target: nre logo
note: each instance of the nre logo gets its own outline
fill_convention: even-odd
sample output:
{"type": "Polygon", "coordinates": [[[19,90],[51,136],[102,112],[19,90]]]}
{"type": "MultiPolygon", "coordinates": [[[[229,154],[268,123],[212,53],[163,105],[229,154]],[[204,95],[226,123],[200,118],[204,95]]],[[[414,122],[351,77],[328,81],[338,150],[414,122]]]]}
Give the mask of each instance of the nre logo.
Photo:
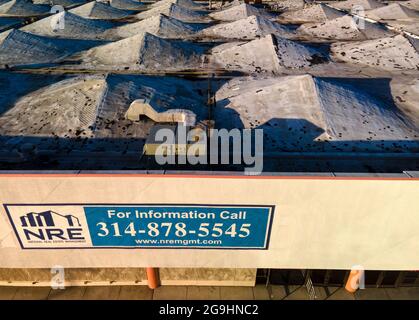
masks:
{"type": "Polygon", "coordinates": [[[38,213],[32,212],[20,217],[21,224],[23,228],[24,234],[27,240],[83,240],[81,224],[78,218],[72,215],[63,215],[53,211],[50,210],[38,213]]]}

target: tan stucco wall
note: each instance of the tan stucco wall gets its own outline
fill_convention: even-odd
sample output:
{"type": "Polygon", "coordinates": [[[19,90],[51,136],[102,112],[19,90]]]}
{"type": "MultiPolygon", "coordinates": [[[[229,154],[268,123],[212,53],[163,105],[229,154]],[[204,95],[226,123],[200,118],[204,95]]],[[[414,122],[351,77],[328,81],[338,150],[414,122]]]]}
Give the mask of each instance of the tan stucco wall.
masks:
{"type": "MultiPolygon", "coordinates": [[[[219,286],[254,286],[256,281],[256,269],[209,268],[158,268],[159,281],[163,285],[196,285],[200,286],[204,285],[219,286]]],[[[86,286],[109,285],[147,285],[148,283],[145,268],[66,268],[61,276],[65,281],[65,286],[86,286]]],[[[47,268],[0,268],[0,286],[50,286],[57,272],[47,268]]]]}
{"type": "Polygon", "coordinates": [[[124,176],[102,177],[87,176],[67,177],[25,177],[1,176],[0,181],[0,203],[153,203],[238,204],[277,205],[268,250],[143,249],[21,250],[3,208],[0,208],[0,267],[50,267],[57,264],[66,267],[143,267],[147,266],[166,267],[247,268],[268,267],[272,268],[349,269],[355,265],[361,265],[367,269],[419,270],[419,180],[378,180],[364,179],[360,180],[309,178],[252,178],[240,177],[230,178],[216,177],[124,176]]]}

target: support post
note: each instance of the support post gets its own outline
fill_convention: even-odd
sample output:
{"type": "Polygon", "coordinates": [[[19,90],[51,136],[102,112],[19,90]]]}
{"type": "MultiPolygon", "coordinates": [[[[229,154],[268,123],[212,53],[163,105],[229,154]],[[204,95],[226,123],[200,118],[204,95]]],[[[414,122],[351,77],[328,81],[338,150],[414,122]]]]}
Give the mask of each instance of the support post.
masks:
{"type": "Polygon", "coordinates": [[[146,271],[148,283],[148,287],[151,289],[155,289],[159,287],[160,286],[158,273],[158,269],[157,268],[153,268],[149,267],[151,268],[146,268],[146,271]]]}

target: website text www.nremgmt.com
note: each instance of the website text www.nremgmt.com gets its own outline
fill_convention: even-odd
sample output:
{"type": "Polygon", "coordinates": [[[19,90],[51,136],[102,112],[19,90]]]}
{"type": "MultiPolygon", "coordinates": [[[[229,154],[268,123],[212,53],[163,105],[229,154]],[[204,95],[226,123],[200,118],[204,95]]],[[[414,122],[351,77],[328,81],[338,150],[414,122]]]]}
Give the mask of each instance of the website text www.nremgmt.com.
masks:
{"type": "Polygon", "coordinates": [[[222,245],[222,240],[214,240],[208,239],[210,240],[192,239],[175,239],[177,240],[171,239],[138,239],[134,241],[139,245],[144,244],[156,244],[154,245],[161,244],[178,245],[182,245],[187,246],[192,244],[200,245],[204,244],[205,245],[222,245]]]}

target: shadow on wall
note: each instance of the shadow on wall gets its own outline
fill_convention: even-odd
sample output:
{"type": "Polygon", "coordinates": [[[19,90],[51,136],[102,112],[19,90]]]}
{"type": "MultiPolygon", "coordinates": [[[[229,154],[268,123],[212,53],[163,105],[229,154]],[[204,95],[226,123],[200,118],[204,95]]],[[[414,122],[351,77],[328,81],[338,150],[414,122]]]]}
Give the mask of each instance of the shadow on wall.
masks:
{"type": "Polygon", "coordinates": [[[395,102],[391,93],[391,88],[390,84],[392,79],[390,78],[347,78],[325,77],[321,77],[320,80],[327,82],[332,82],[339,85],[343,87],[352,88],[352,90],[361,90],[365,92],[369,95],[381,100],[383,102],[388,106],[393,107],[395,102]]]}
{"type": "MultiPolygon", "coordinates": [[[[397,140],[389,141],[316,141],[317,137],[323,133],[322,129],[303,119],[280,119],[274,118],[254,129],[264,129],[263,142],[264,147],[263,162],[263,171],[268,172],[378,172],[388,173],[419,170],[419,141],[401,141],[397,140]],[[381,148],[382,143],[388,150],[378,150],[377,146],[381,148]],[[284,137],[281,141],[278,137],[284,137]]],[[[15,136],[0,136],[0,170],[155,170],[159,169],[174,170],[222,170],[243,171],[244,165],[175,165],[159,166],[153,160],[142,156],[145,139],[137,138],[87,138],[80,136],[75,138],[15,136]]],[[[255,141],[253,135],[252,146],[252,154],[254,154],[255,141]]]]}
{"type": "Polygon", "coordinates": [[[51,75],[47,76],[43,75],[18,73],[13,73],[13,77],[7,77],[10,73],[6,71],[0,71],[1,76],[0,77],[0,95],[2,99],[0,106],[0,116],[5,113],[14,106],[17,101],[22,97],[32,92],[48,86],[53,84],[66,78],[66,76],[55,75],[51,75]],[[29,83],[32,85],[27,85],[29,83]]]}
{"type": "MultiPolygon", "coordinates": [[[[413,139],[360,140],[350,140],[339,137],[328,139],[325,130],[305,119],[293,118],[278,118],[274,117],[263,123],[256,120],[251,125],[252,130],[263,129],[264,163],[264,172],[401,172],[405,170],[419,170],[419,141],[413,139]]],[[[146,161],[142,155],[145,138],[131,138],[127,137],[113,138],[89,138],[81,134],[77,137],[67,138],[51,136],[0,135],[0,170],[122,170],[167,169],[190,170],[243,170],[243,165],[220,165],[202,166],[180,165],[160,167],[151,161],[146,161]]],[[[51,75],[47,77],[41,75],[15,74],[19,81],[8,82],[7,77],[0,77],[0,93],[5,96],[6,102],[0,107],[0,115],[8,110],[2,106],[13,106],[19,98],[33,91],[52,84],[65,78],[61,76],[51,75]],[[25,81],[30,78],[37,86],[25,87],[25,81]]],[[[392,106],[388,80],[377,80],[345,79],[345,86],[374,84],[370,95],[386,101],[392,106]]],[[[238,113],[231,108],[226,107],[231,103],[227,99],[217,102],[217,111],[222,114],[222,127],[228,130],[236,128],[243,129],[244,125],[238,113]]],[[[116,77],[108,80],[111,87],[119,83],[116,77]]],[[[216,90],[222,84],[215,82],[212,89],[216,90]]],[[[155,124],[150,120],[146,120],[149,126],[155,124]]],[[[252,147],[254,153],[254,140],[252,147]]]]}
{"type": "MultiPolygon", "coordinates": [[[[419,139],[417,139],[419,132],[415,134],[409,133],[411,137],[405,136],[404,139],[387,139],[372,138],[374,132],[368,132],[363,139],[359,140],[347,139],[339,132],[333,133],[334,128],[333,125],[342,125],[337,121],[326,121],[327,132],[322,128],[305,119],[289,118],[273,118],[263,123],[258,120],[252,120],[249,125],[252,130],[258,129],[262,129],[264,134],[263,144],[265,153],[274,152],[316,152],[355,153],[419,153],[419,139]]],[[[237,128],[241,130],[245,128],[244,124],[239,113],[232,108],[227,107],[231,102],[227,99],[217,102],[217,116],[220,120],[217,128],[217,120],[215,124],[217,129],[224,129],[230,130],[237,128]]],[[[387,107],[381,104],[379,108],[385,110],[387,107]]],[[[384,93],[376,93],[382,97],[383,99],[384,93]]],[[[362,128],[364,134],[367,130],[362,128]]],[[[352,133],[356,135],[357,131],[352,133]]],[[[392,136],[389,132],[388,136],[392,136]]]]}
{"type": "MultiPolygon", "coordinates": [[[[322,107],[316,111],[324,113],[325,122],[322,128],[306,119],[292,118],[273,118],[261,123],[256,117],[247,114],[247,108],[238,106],[231,107],[231,101],[227,98],[217,102],[217,117],[216,126],[230,130],[234,128],[245,129],[242,117],[249,119],[245,127],[253,129],[263,129],[264,161],[264,171],[270,171],[323,172],[328,171],[345,172],[401,172],[405,170],[419,170],[419,134],[413,123],[405,116],[395,104],[390,89],[390,79],[383,78],[375,79],[320,78],[322,87],[317,89],[326,93],[318,96],[322,101],[322,107]],[[357,105],[346,102],[344,106],[340,94],[334,95],[328,95],[329,85],[354,92],[358,101],[357,105]],[[350,118],[352,108],[356,108],[355,118],[351,123],[350,118]],[[333,105],[342,106],[342,110],[335,112],[333,105]],[[365,99],[371,100],[372,104],[364,103],[365,99]],[[394,119],[394,124],[389,120],[394,119]]],[[[261,110],[261,118],[267,114],[261,110]]],[[[260,101],[260,108],[263,108],[264,102],[260,101]]],[[[283,113],[278,108],[276,112],[283,113]]]]}
{"type": "Polygon", "coordinates": [[[108,169],[145,169],[141,162],[144,143],[146,139],[136,138],[126,138],[122,139],[108,138],[89,138],[81,136],[74,138],[49,137],[7,136],[0,136],[0,170],[12,169],[17,170],[76,170],[89,169],[93,170],[108,169]]]}
{"type": "MultiPolygon", "coordinates": [[[[403,140],[353,141],[344,140],[336,141],[317,138],[324,133],[323,129],[304,119],[283,119],[273,118],[265,123],[256,126],[252,131],[256,129],[263,129],[263,167],[265,172],[369,172],[396,173],[408,170],[414,171],[419,170],[419,140],[403,140]]],[[[252,136],[252,155],[255,155],[255,136],[253,131],[252,136]]],[[[228,170],[234,170],[234,166],[229,166],[228,170]]],[[[243,123],[239,128],[243,129],[243,123]]]]}

